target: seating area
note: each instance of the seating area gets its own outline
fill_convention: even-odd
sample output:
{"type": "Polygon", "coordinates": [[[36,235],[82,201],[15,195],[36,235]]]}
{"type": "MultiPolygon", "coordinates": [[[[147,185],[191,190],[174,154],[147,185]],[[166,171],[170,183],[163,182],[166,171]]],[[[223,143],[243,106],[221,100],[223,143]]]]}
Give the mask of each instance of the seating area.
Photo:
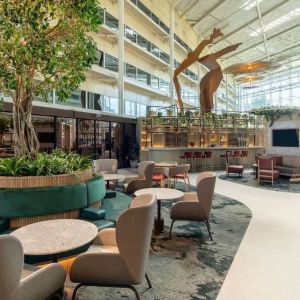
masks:
{"type": "Polygon", "coordinates": [[[300,300],[300,197],[300,0],[171,0],[165,1],[137,0],[25,1],[0,1],[0,300],[206,300],[300,300]]]}

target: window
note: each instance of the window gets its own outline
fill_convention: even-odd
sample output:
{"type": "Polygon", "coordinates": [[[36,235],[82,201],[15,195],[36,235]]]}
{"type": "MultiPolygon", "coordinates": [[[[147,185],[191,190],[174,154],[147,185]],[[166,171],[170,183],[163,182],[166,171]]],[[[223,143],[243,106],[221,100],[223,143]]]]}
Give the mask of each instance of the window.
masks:
{"type": "Polygon", "coordinates": [[[127,63],[126,64],[126,76],[130,78],[136,79],[137,75],[136,74],[136,67],[133,66],[127,63]]]}
{"type": "Polygon", "coordinates": [[[106,68],[112,71],[117,72],[118,72],[118,59],[108,54],[105,54],[105,68],[106,68]]]}
{"type": "Polygon", "coordinates": [[[160,51],[160,56],[161,60],[162,60],[167,63],[169,63],[169,55],[161,50],[160,51]]]}
{"type": "Polygon", "coordinates": [[[148,41],[144,38],[138,34],[137,37],[137,44],[141,47],[147,51],[150,51],[151,45],[150,47],[150,42],[148,41]]]}
{"type": "Polygon", "coordinates": [[[104,96],[104,106],[103,110],[107,112],[109,112],[117,114],[119,110],[118,107],[118,99],[113,97],[104,96]]]}
{"type": "Polygon", "coordinates": [[[150,52],[154,55],[159,58],[160,54],[160,49],[154,45],[152,44],[151,43],[151,48],[150,52]]]}
{"type": "Polygon", "coordinates": [[[87,108],[90,109],[94,109],[94,97],[93,99],[94,94],[89,92],[88,93],[88,103],[87,108]]]}
{"type": "Polygon", "coordinates": [[[145,84],[150,85],[150,74],[149,74],[146,72],[142,70],[138,69],[137,70],[137,81],[141,82],[145,84]]]}
{"type": "Polygon", "coordinates": [[[132,101],[126,100],[125,101],[125,115],[131,116],[135,116],[136,114],[136,103],[132,101]]]}
{"type": "Polygon", "coordinates": [[[154,88],[159,89],[159,78],[153,75],[151,75],[151,86],[154,88]]]}
{"type": "Polygon", "coordinates": [[[96,52],[94,64],[95,64],[99,66],[103,67],[104,55],[103,51],[97,49],[97,52],[96,52]]]}
{"type": "Polygon", "coordinates": [[[137,34],[134,30],[127,26],[125,28],[125,34],[126,38],[127,38],[135,43],[137,43],[137,34]]]}
{"type": "Polygon", "coordinates": [[[110,14],[106,12],[105,13],[105,24],[109,27],[115,31],[118,31],[118,19],[113,16],[110,14]]]}
{"type": "Polygon", "coordinates": [[[137,3],[138,8],[142,11],[148,16],[151,17],[152,13],[151,12],[144,4],[139,1],[137,3]]]}
{"type": "Polygon", "coordinates": [[[147,106],[143,104],[139,103],[137,103],[137,116],[142,116],[140,117],[145,116],[146,116],[146,112],[147,106]]]}
{"type": "Polygon", "coordinates": [[[159,89],[164,92],[169,93],[169,83],[167,81],[160,79],[160,82],[159,89]]]}

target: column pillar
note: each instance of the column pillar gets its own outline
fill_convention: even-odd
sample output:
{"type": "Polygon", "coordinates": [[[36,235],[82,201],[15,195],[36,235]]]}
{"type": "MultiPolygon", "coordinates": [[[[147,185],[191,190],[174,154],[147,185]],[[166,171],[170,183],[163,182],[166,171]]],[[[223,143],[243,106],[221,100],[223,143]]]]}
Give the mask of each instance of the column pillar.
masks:
{"type": "Polygon", "coordinates": [[[226,112],[228,112],[228,75],[226,72],[225,76],[226,84],[226,112]]]}
{"type": "Polygon", "coordinates": [[[119,22],[118,45],[118,95],[119,111],[119,115],[123,116],[124,112],[124,60],[124,0],[119,0],[119,12],[118,16],[119,22]]]}
{"type": "Polygon", "coordinates": [[[170,51],[169,62],[169,66],[170,86],[170,104],[173,105],[175,104],[174,95],[174,85],[173,81],[174,71],[174,2],[172,1],[170,5],[170,20],[169,43],[170,51]]]}

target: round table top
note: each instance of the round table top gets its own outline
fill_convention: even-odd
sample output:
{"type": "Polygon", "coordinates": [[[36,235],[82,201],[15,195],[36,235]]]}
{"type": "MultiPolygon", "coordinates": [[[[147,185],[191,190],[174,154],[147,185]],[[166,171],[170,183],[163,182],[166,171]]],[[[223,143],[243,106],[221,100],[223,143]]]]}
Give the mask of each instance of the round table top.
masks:
{"type": "Polygon", "coordinates": [[[160,163],[155,163],[155,167],[173,167],[177,165],[177,163],[172,163],[162,162],[158,162],[160,163]]]}
{"type": "Polygon", "coordinates": [[[10,233],[21,241],[25,255],[46,255],[57,254],[76,249],[89,243],[97,236],[98,230],[96,226],[90,222],[74,219],[58,219],[54,220],[51,220],[34,223],[20,228],[10,233]]]}
{"type": "Polygon", "coordinates": [[[103,176],[104,180],[108,181],[113,180],[124,180],[125,178],[125,176],[120,174],[114,174],[104,173],[103,176]]]}
{"type": "Polygon", "coordinates": [[[137,196],[145,194],[155,194],[158,200],[177,200],[183,197],[184,195],[184,193],[182,191],[174,189],[166,188],[144,188],[146,189],[141,189],[136,191],[134,194],[137,196]]]}

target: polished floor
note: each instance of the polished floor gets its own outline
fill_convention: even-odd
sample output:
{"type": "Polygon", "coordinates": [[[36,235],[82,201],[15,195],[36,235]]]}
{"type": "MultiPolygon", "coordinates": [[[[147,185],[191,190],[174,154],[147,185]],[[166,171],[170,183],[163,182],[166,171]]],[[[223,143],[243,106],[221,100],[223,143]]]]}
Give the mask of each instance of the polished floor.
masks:
{"type": "MultiPolygon", "coordinates": [[[[217,179],[216,188],[215,192],[221,195],[229,197],[240,201],[250,209],[252,213],[252,218],[242,241],[217,298],[217,300],[285,300],[293,300],[300,299],[300,194],[284,192],[272,191],[264,189],[251,187],[219,179],[217,179]]],[[[191,174],[192,183],[195,183],[196,178],[196,174],[191,174]]]]}

